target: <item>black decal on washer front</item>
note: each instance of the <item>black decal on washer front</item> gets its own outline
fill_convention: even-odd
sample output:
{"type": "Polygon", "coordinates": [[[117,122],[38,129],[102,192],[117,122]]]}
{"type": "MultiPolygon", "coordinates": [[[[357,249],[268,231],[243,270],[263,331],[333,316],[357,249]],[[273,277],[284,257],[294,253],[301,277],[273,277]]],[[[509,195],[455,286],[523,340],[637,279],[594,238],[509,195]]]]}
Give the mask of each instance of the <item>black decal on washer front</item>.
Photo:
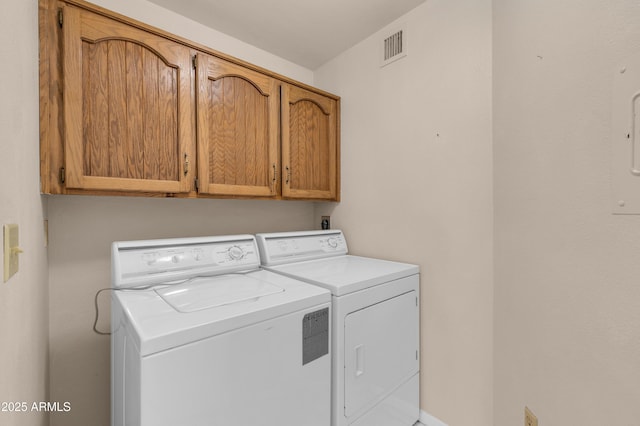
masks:
{"type": "Polygon", "coordinates": [[[302,324],[303,332],[303,365],[311,362],[327,354],[329,349],[329,308],[325,308],[314,312],[309,313],[304,316],[302,324]]]}

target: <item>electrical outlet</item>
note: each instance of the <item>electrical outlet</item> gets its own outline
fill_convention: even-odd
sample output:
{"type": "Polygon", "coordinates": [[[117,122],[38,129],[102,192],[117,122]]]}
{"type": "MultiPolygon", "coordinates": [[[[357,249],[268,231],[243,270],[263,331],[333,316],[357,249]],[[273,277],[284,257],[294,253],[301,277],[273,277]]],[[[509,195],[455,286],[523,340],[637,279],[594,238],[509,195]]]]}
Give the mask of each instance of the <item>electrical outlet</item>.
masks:
{"type": "Polygon", "coordinates": [[[525,407],[525,411],[524,415],[525,419],[524,424],[526,426],[538,426],[538,420],[537,418],[528,407],[525,407]]]}
{"type": "Polygon", "coordinates": [[[330,216],[321,216],[321,229],[326,230],[330,229],[330,216]]]}

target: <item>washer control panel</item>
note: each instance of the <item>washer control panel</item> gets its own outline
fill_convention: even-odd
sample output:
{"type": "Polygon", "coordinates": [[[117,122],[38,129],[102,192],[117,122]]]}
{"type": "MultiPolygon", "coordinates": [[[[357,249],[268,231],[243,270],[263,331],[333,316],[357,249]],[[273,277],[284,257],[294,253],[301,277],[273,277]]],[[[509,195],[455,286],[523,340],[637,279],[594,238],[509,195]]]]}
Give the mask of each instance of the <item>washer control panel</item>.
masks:
{"type": "Polygon", "coordinates": [[[113,275],[114,285],[120,283],[119,287],[150,284],[202,275],[216,275],[240,270],[257,268],[260,264],[257,246],[255,240],[251,235],[247,239],[229,240],[214,237],[210,240],[199,238],[190,240],[186,239],[164,240],[114,243],[112,254],[113,275]]]}
{"type": "Polygon", "coordinates": [[[272,265],[284,262],[300,261],[347,254],[348,251],[346,241],[342,232],[338,230],[332,230],[330,231],[314,231],[291,233],[257,234],[257,238],[261,257],[264,265],[272,265]]]}

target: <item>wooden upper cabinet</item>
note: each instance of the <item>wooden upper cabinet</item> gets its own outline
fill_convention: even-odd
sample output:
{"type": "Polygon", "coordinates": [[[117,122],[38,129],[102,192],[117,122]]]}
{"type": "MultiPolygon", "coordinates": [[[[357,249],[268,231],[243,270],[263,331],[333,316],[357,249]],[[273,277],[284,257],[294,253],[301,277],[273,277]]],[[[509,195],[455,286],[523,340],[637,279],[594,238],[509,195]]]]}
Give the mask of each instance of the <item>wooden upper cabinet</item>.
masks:
{"type": "Polygon", "coordinates": [[[279,82],[268,76],[212,56],[200,53],[197,57],[197,132],[199,192],[205,194],[248,196],[276,196],[278,191],[277,173],[279,169],[278,150],[279,82]]]}
{"type": "Polygon", "coordinates": [[[82,0],[39,0],[40,134],[41,192],[51,194],[97,194],[193,197],[225,197],[324,200],[338,201],[340,196],[339,125],[340,99],[335,96],[82,0]]]}
{"type": "Polygon", "coordinates": [[[282,90],[282,153],[283,173],[282,196],[288,198],[330,200],[339,201],[339,107],[338,100],[295,86],[283,83],[282,90]]]}
{"type": "Polygon", "coordinates": [[[195,159],[195,140],[193,132],[193,106],[191,100],[191,49],[172,41],[108,18],[67,4],[63,9],[62,47],[64,143],[65,186],[73,189],[182,193],[191,191],[194,177],[195,159]]]}

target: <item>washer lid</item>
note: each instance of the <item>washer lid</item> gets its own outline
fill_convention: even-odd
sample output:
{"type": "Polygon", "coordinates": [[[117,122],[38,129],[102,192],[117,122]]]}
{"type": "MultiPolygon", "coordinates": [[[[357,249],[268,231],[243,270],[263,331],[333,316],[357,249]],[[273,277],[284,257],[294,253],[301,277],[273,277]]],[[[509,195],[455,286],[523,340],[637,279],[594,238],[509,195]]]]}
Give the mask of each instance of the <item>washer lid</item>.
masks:
{"type": "Polygon", "coordinates": [[[116,289],[112,294],[112,307],[117,314],[112,316],[112,332],[117,332],[120,327],[126,327],[141,355],[146,356],[247,326],[330,302],[332,297],[328,290],[266,270],[260,269],[240,275],[233,274],[198,278],[187,283],[163,287],[165,290],[147,289],[116,289]],[[228,287],[239,284],[240,290],[231,290],[232,296],[222,295],[228,279],[228,287]],[[216,296],[223,296],[223,303],[216,302],[216,296]],[[186,290],[181,293],[175,291],[172,295],[170,290],[186,290]]]}
{"type": "Polygon", "coordinates": [[[241,274],[230,274],[211,277],[204,277],[194,278],[184,283],[154,290],[161,298],[179,312],[188,313],[210,308],[252,300],[284,291],[283,288],[251,275],[241,274]]]}
{"type": "Polygon", "coordinates": [[[329,289],[335,296],[339,296],[357,291],[419,273],[419,267],[416,265],[349,255],[340,256],[302,262],[298,262],[268,267],[270,270],[329,289]]]}

